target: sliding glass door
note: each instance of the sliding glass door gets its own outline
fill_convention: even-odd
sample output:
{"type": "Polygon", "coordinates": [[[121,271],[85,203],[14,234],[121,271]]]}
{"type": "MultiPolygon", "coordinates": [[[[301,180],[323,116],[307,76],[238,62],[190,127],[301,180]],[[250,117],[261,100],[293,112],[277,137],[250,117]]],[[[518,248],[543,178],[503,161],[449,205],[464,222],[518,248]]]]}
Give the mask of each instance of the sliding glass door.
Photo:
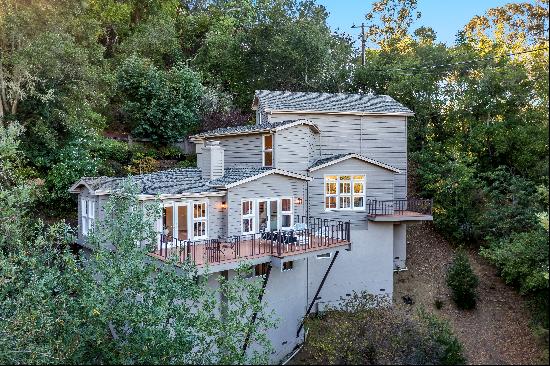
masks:
{"type": "Polygon", "coordinates": [[[163,207],[161,224],[162,222],[162,233],[164,237],[163,239],[169,247],[176,245],[174,239],[181,240],[189,240],[189,234],[188,225],[189,218],[188,214],[189,208],[189,203],[181,204],[170,204],[163,207]]]}

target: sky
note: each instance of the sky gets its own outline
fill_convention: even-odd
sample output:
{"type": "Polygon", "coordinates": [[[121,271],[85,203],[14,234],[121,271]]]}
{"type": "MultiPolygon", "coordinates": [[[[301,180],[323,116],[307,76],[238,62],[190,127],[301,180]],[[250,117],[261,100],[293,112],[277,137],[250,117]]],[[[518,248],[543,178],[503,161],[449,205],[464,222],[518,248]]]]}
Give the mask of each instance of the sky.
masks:
{"type": "MultiPolygon", "coordinates": [[[[505,5],[513,0],[418,0],[418,5],[417,10],[421,12],[422,16],[418,21],[413,24],[413,30],[423,25],[432,27],[436,32],[439,40],[450,45],[454,43],[456,34],[473,16],[482,14],[490,8],[505,5]]],[[[364,15],[369,11],[374,0],[317,0],[317,3],[324,5],[329,13],[328,23],[333,30],[339,29],[339,32],[343,32],[351,35],[354,39],[358,39],[361,30],[349,28],[354,24],[359,25],[365,21],[364,15]]]]}

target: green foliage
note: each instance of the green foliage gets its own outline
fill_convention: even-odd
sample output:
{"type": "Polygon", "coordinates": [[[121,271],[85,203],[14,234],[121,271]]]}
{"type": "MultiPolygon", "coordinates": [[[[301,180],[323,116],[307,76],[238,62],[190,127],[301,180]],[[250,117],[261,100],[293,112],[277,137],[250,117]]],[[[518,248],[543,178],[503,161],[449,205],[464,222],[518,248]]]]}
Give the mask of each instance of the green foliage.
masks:
{"type": "Polygon", "coordinates": [[[424,312],[412,316],[389,305],[388,299],[380,298],[365,293],[355,294],[343,304],[346,311],[330,310],[319,316],[307,319],[306,324],[309,334],[300,356],[303,363],[310,364],[464,364],[465,361],[461,344],[452,333],[446,322],[424,312]]]}
{"type": "Polygon", "coordinates": [[[182,64],[178,64],[167,71],[158,68],[145,59],[132,56],[122,63],[117,76],[117,87],[124,99],[123,110],[127,114],[126,118],[132,129],[132,134],[139,137],[150,138],[154,143],[163,144],[176,141],[196,130],[199,120],[199,107],[203,92],[198,75],[182,64]]]}
{"type": "Polygon", "coordinates": [[[549,279],[549,250],[548,227],[548,218],[547,213],[539,215],[539,224],[528,231],[524,232],[516,232],[498,241],[494,240],[490,246],[482,249],[481,254],[486,257],[499,268],[500,273],[505,281],[518,287],[523,294],[533,293],[543,297],[548,297],[549,279]]]}
{"type": "Polygon", "coordinates": [[[458,307],[462,309],[471,309],[475,307],[477,295],[476,290],[479,284],[479,280],[471,267],[467,254],[464,250],[460,249],[455,255],[451,264],[447,271],[446,278],[446,282],[452,292],[452,297],[458,307]]]}
{"type": "Polygon", "coordinates": [[[135,194],[135,187],[129,182],[124,190],[111,198],[106,207],[106,220],[97,222],[88,243],[94,248],[92,253],[77,256],[70,251],[69,244],[75,240],[67,226],[61,223],[47,227],[39,222],[18,231],[19,220],[0,221],[0,225],[10,226],[14,229],[8,242],[0,242],[0,362],[8,364],[68,363],[73,364],[238,364],[265,363],[270,351],[265,331],[274,325],[271,313],[267,312],[258,299],[262,281],[248,279],[243,268],[231,279],[218,278],[219,288],[209,286],[209,276],[201,275],[189,262],[181,267],[175,265],[175,260],[160,266],[147,255],[157,241],[153,223],[161,212],[157,203],[142,206],[135,194]],[[247,335],[258,347],[247,355],[242,353],[242,345],[247,335]],[[255,324],[248,321],[254,312],[258,313],[255,324]],[[220,301],[223,297],[224,311],[220,311],[220,301]]]}
{"type": "Polygon", "coordinates": [[[461,365],[466,364],[466,360],[463,347],[456,336],[452,332],[449,323],[442,319],[421,309],[418,314],[420,321],[424,326],[430,340],[431,340],[441,348],[441,355],[439,361],[440,365],[461,365]]]}

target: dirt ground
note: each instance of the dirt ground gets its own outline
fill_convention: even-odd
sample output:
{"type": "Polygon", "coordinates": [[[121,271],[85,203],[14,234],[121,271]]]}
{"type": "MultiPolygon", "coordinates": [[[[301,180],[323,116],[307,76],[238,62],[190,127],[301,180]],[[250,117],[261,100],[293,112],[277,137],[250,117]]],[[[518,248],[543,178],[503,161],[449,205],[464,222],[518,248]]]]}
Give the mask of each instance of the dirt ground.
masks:
{"type": "Polygon", "coordinates": [[[472,265],[480,280],[478,291],[479,297],[476,309],[468,311],[459,310],[454,306],[445,283],[445,272],[452,259],[453,249],[449,243],[435,231],[430,223],[409,226],[407,234],[407,264],[408,270],[397,273],[394,277],[394,301],[396,305],[412,311],[421,306],[448,320],[465,348],[466,356],[470,364],[541,364],[542,346],[535,337],[530,327],[530,315],[525,305],[525,301],[515,290],[508,286],[498,277],[494,268],[473,251],[469,253],[472,265]],[[402,299],[407,296],[412,298],[413,304],[408,306],[402,299]],[[437,299],[443,302],[442,308],[437,310],[434,303],[437,299]]]}

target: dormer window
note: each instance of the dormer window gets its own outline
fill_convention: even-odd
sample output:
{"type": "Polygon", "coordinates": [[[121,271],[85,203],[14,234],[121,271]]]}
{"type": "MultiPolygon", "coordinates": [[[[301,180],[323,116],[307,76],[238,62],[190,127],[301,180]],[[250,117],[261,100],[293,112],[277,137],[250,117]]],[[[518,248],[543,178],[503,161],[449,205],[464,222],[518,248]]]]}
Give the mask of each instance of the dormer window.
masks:
{"type": "Polygon", "coordinates": [[[262,142],[262,146],[263,166],[266,167],[272,167],[273,165],[273,135],[263,135],[262,142]]]}

